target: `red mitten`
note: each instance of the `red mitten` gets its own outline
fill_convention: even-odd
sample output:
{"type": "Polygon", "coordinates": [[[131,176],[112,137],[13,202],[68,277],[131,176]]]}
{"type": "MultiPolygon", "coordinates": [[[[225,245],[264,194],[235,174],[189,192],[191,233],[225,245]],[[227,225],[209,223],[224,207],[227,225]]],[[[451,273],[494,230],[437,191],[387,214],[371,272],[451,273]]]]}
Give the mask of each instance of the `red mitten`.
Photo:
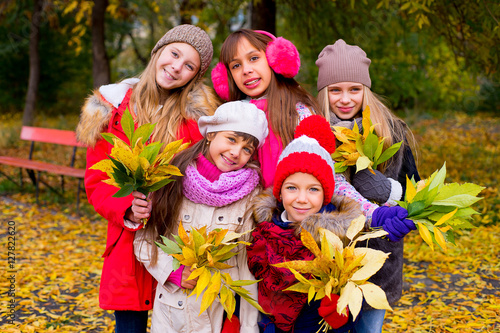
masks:
{"type": "Polygon", "coordinates": [[[221,333],[239,333],[240,331],[240,324],[239,320],[237,316],[233,315],[231,319],[227,318],[225,320],[221,333]]]}
{"type": "Polygon", "coordinates": [[[322,299],[318,312],[332,328],[336,329],[339,328],[347,323],[349,318],[349,311],[347,307],[346,311],[346,315],[338,314],[337,311],[337,306],[339,295],[335,294],[330,294],[331,299],[326,296],[322,299]]]}

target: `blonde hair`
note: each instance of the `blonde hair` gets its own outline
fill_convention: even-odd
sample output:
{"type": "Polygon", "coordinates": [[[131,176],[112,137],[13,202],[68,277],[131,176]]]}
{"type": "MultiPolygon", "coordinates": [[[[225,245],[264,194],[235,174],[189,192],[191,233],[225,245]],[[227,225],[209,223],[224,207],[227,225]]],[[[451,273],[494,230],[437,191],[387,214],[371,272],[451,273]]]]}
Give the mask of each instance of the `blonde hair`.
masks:
{"type": "MultiPolygon", "coordinates": [[[[378,124],[375,128],[375,133],[380,137],[385,137],[384,144],[384,149],[386,149],[396,142],[403,142],[399,151],[404,151],[406,145],[410,146],[416,156],[416,143],[413,134],[405,122],[394,114],[386,105],[381,97],[374,93],[367,86],[363,85],[363,100],[359,115],[368,105],[370,108],[370,116],[372,124],[378,124]]],[[[330,122],[332,112],[330,105],[328,93],[328,85],[319,91],[317,98],[324,115],[326,119],[330,122]]],[[[378,170],[384,172],[391,163],[391,159],[379,165],[378,170]]]]}
{"type": "Polygon", "coordinates": [[[165,46],[163,47],[153,54],[146,68],[139,76],[140,80],[136,85],[133,90],[130,101],[130,106],[134,109],[137,116],[137,122],[139,126],[148,123],[156,123],[155,131],[152,136],[152,141],[158,141],[166,144],[176,140],[178,130],[182,122],[188,118],[186,113],[188,94],[202,84],[199,71],[192,80],[182,87],[170,90],[166,90],[157,85],[156,78],[156,63],[162,52],[165,46]]]}

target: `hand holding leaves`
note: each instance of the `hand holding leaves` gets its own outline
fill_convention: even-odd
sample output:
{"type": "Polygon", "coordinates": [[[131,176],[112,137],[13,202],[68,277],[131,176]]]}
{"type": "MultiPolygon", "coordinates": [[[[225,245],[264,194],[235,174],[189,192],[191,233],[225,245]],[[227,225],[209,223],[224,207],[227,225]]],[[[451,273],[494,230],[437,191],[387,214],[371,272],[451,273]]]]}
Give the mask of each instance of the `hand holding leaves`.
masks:
{"type": "Polygon", "coordinates": [[[222,270],[233,267],[224,263],[238,253],[231,251],[240,244],[249,245],[246,241],[234,241],[246,233],[252,232],[250,230],[244,233],[229,232],[228,229],[215,229],[207,233],[207,226],[198,229],[194,228],[188,233],[180,222],[177,235],[173,235],[175,242],[161,235],[164,244],[156,243],[163,251],[171,255],[174,259],[173,266],[174,270],[183,265],[194,269],[188,279],[198,278],[198,282],[189,296],[196,294],[196,299],[204,292],[201,305],[200,314],[204,312],[216,299],[222,304],[230,320],[235,310],[236,301],[232,291],[233,291],[262,312],[264,311],[243,286],[249,285],[259,282],[255,280],[232,280],[231,276],[222,270]]]}
{"type": "Polygon", "coordinates": [[[123,115],[121,123],[123,129],[130,143],[126,143],[115,135],[111,133],[102,133],[103,138],[114,146],[113,147],[108,159],[104,159],[93,165],[90,169],[100,170],[106,173],[109,179],[104,180],[105,183],[118,187],[120,189],[112,196],[117,197],[124,197],[129,195],[135,190],[140,192],[146,195],[150,192],[156,191],[173,180],[169,178],[173,175],[182,176],[178,168],[169,164],[174,155],[186,148],[189,144],[183,144],[181,140],[176,141],[169,144],[160,152],[163,143],[159,142],[154,142],[147,145],[146,144],[154,130],[155,124],[144,124],[135,130],[135,124],[128,108],[123,115]]]}
{"type": "MultiPolygon", "coordinates": [[[[360,311],[363,298],[374,308],[391,310],[384,291],[379,287],[366,281],[382,267],[389,254],[366,247],[355,247],[357,242],[372,238],[384,236],[387,232],[380,230],[361,234],[366,219],[363,215],[352,221],[346,233],[346,237],[351,241],[345,248],[342,241],[337,235],[326,229],[319,229],[322,236],[320,248],[310,233],[305,230],[301,231],[301,241],[316,257],[311,261],[289,261],[273,265],[277,267],[289,268],[299,282],[284,290],[294,291],[308,294],[308,301],[321,299],[325,297],[332,298],[334,294],[341,295],[338,299],[336,310],[338,314],[346,315],[348,306],[355,320],[360,311]],[[310,279],[306,279],[303,274],[313,275],[310,279]]],[[[325,321],[322,325],[322,329],[325,333],[332,327],[325,321]]]]}

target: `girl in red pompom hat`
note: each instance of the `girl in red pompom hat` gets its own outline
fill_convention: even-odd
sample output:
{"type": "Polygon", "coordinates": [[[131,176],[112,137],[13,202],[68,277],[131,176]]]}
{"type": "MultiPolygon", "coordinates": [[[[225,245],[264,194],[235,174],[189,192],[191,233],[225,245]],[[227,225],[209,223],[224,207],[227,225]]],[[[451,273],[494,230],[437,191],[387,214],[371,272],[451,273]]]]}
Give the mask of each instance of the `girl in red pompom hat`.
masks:
{"type": "Polygon", "coordinates": [[[352,317],[337,315],[336,310],[336,298],[308,303],[308,294],[283,290],[298,282],[290,270],[273,266],[273,264],[296,260],[311,260],[315,257],[300,239],[300,233],[303,228],[309,232],[319,241],[319,228],[329,229],[343,239],[352,220],[363,213],[359,204],[350,198],[334,194],[335,183],[333,162],[330,155],[336,148],[331,143],[335,138],[326,120],[319,116],[311,116],[302,122],[296,130],[295,139],[285,148],[279,158],[273,188],[257,196],[252,203],[254,218],[258,224],[252,234],[253,242],[247,248],[249,269],[258,281],[258,302],[266,312],[259,323],[264,332],[280,332],[313,333],[320,329],[320,323],[323,318],[333,327],[339,328],[333,332],[347,332],[353,326],[352,317]]]}
{"type": "MultiPolygon", "coordinates": [[[[252,203],[252,212],[257,225],[252,234],[253,242],[247,247],[248,267],[258,281],[258,301],[266,313],[260,323],[265,332],[290,332],[311,333],[318,332],[322,318],[332,327],[338,328],[333,332],[348,332],[358,321],[363,320],[363,315],[358,315],[355,323],[346,316],[341,316],[336,313],[336,297],[309,302],[307,294],[284,290],[298,282],[294,275],[289,269],[276,267],[273,264],[297,260],[311,260],[315,257],[302,242],[300,236],[302,229],[307,230],[320,243],[319,228],[329,229],[347,244],[346,233],[352,221],[363,214],[362,206],[351,198],[333,193],[336,187],[334,165],[331,156],[335,149],[335,138],[325,118],[315,115],[302,120],[295,132],[295,139],[284,149],[279,158],[272,191],[268,190],[255,198],[252,203]]],[[[401,217],[408,211],[400,207],[378,207],[374,211],[371,223],[385,223],[401,231],[410,221],[401,217]]],[[[366,220],[365,227],[370,227],[370,220],[366,220]]]]}

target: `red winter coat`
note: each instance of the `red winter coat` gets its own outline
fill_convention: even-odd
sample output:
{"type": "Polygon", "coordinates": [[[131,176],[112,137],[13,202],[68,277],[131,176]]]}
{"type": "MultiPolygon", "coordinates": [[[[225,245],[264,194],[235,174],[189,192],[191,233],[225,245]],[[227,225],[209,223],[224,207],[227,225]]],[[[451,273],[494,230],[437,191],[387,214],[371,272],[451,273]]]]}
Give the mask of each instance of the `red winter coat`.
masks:
{"type": "MultiPolygon", "coordinates": [[[[121,118],[124,111],[128,106],[132,88],[124,83],[120,84],[105,86],[115,88],[118,92],[114,94],[113,98],[124,96],[120,103],[113,106],[98,92],[88,98],[83,108],[81,118],[77,130],[78,139],[89,145],[87,152],[87,167],[85,177],[85,186],[89,203],[93,205],[96,211],[108,221],[106,249],[103,255],[104,259],[99,296],[100,307],[107,310],[130,310],[139,311],[151,309],[153,305],[155,281],[145,268],[135,259],[133,244],[136,229],[127,228],[124,224],[125,211],[131,206],[132,196],[117,198],[111,196],[117,191],[116,187],[103,183],[102,180],[108,178],[103,171],[89,169],[92,165],[107,157],[111,150],[111,144],[102,139],[97,139],[102,131],[114,134],[126,142],[128,141],[121,127],[121,118]]],[[[181,125],[179,131],[185,141],[195,143],[202,138],[195,120],[189,120],[181,125]]],[[[214,112],[213,104],[206,103],[204,109],[197,109],[202,114],[210,114],[214,112]]],[[[210,91],[203,89],[205,101],[211,100],[210,91]]]]}

